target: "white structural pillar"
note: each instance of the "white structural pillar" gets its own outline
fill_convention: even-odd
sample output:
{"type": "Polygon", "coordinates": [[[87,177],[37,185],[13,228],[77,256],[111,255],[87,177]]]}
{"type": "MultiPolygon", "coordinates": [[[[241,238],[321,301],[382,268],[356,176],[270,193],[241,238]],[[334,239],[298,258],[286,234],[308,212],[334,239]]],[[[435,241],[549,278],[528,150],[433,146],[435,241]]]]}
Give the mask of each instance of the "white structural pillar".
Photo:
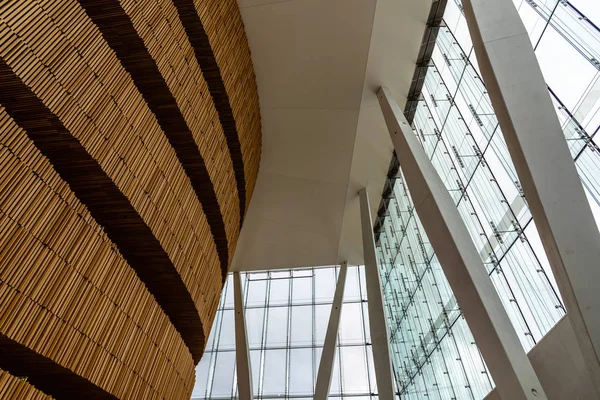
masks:
{"type": "Polygon", "coordinates": [[[365,276],[367,295],[367,301],[372,349],[376,379],[378,390],[378,399],[383,400],[393,400],[395,395],[393,374],[389,344],[389,337],[382,294],[382,287],[379,274],[368,194],[366,188],[359,190],[361,220],[365,269],[365,276]]]}
{"type": "Polygon", "coordinates": [[[343,262],[341,266],[337,282],[331,311],[329,319],[318,371],[316,382],[314,399],[319,400],[327,400],[329,393],[337,343],[338,330],[342,307],[343,297],[347,272],[347,262],[343,262]]]}
{"type": "Polygon", "coordinates": [[[234,287],[235,330],[237,379],[239,400],[250,400],[253,398],[252,379],[249,352],[246,329],[245,317],[243,305],[243,297],[240,272],[233,272],[234,287]]]}
{"type": "Polygon", "coordinates": [[[600,278],[600,236],[551,101],[527,33],[511,0],[470,0],[463,3],[470,33],[474,43],[476,56],[494,108],[547,255],[569,315],[579,345],[585,357],[588,369],[600,398],[600,297],[598,293],[600,278]]]}
{"type": "Polygon", "coordinates": [[[479,254],[449,193],[420,144],[398,105],[387,88],[380,88],[377,94],[404,177],[418,215],[486,363],[496,384],[501,398],[506,400],[547,398],[534,370],[519,340],[514,328],[488,275],[479,254]]]}
{"type": "Polygon", "coordinates": [[[487,89],[528,203],[566,307],[579,345],[586,359],[586,363],[600,399],[600,235],[555,111],[527,33],[512,0],[463,0],[464,10],[478,63],[487,89]]]}

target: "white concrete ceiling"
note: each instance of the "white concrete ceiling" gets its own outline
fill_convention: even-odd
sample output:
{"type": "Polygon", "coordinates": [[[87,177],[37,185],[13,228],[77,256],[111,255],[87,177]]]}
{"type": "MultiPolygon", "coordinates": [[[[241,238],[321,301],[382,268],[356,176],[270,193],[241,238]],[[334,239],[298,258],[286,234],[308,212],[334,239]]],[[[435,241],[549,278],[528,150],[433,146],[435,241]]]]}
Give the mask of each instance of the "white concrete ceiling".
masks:
{"type": "Polygon", "coordinates": [[[233,261],[232,270],[258,270],[335,264],[345,260],[354,265],[363,262],[357,190],[368,186],[373,217],[376,213],[392,153],[392,147],[375,94],[378,86],[390,86],[401,105],[405,102],[431,1],[421,0],[238,0],[252,53],[261,104],[263,144],[261,164],[256,187],[247,214],[233,261]]]}

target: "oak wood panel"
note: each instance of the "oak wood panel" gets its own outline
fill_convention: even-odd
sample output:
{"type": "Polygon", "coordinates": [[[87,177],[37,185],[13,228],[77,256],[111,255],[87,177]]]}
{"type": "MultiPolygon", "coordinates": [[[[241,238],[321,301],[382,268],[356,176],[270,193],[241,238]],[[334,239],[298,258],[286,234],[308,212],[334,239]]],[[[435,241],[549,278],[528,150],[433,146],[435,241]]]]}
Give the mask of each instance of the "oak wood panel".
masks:
{"type": "MultiPolygon", "coordinates": [[[[16,359],[27,360],[18,376],[30,375],[59,395],[61,387],[88,389],[90,398],[189,398],[194,380],[193,364],[199,360],[212,325],[226,273],[236,245],[244,213],[255,183],[260,157],[260,116],[252,63],[235,0],[198,2],[161,0],[5,0],[0,5],[0,106],[0,148],[0,351],[7,356],[0,360],[15,369],[16,359]],[[202,36],[189,35],[197,27],[208,27],[202,36]]],[[[11,390],[24,390],[23,385],[8,378],[11,390]]]]}
{"type": "MultiPolygon", "coordinates": [[[[232,259],[240,229],[240,203],[230,148],[216,110],[211,93],[195,58],[190,56],[193,52],[174,5],[170,0],[124,0],[121,5],[130,18],[137,32],[142,39],[178,105],[200,151],[215,190],[225,228],[228,246],[228,260],[232,259]]],[[[240,170],[243,178],[243,165],[240,170]]],[[[228,269],[223,269],[224,275],[228,269]]]]}
{"type": "MultiPolygon", "coordinates": [[[[235,173],[240,206],[240,228],[243,221],[249,198],[246,192],[246,180],[243,155],[236,123],[221,73],[208,37],[195,7],[193,0],[172,0],[178,11],[178,14],[194,52],[195,57],[202,71],[207,83],[211,98],[218,113],[219,120],[227,140],[228,149],[231,157],[235,173]]],[[[227,36],[222,39],[231,41],[231,37],[227,36]]]]}
{"type": "Polygon", "coordinates": [[[261,141],[261,126],[259,100],[252,60],[239,8],[236,0],[173,0],[176,1],[193,1],[207,35],[225,87],[236,125],[242,152],[246,180],[247,204],[249,203],[256,181],[260,161],[261,141]]]}
{"type": "MultiPolygon", "coordinates": [[[[141,384],[151,387],[163,394],[171,393],[171,398],[183,398],[191,393],[194,376],[194,366],[190,352],[181,337],[157,303],[102,230],[29,138],[4,111],[0,109],[0,168],[3,185],[0,197],[0,241],[3,245],[0,252],[0,282],[7,284],[86,336],[142,379],[141,384]],[[164,366],[159,375],[147,367],[146,360],[151,359],[164,366]]],[[[28,315],[5,314],[0,316],[3,326],[0,332],[7,333],[12,322],[21,321],[15,328],[19,338],[40,334],[38,329],[22,322],[28,315]]],[[[84,362],[77,363],[86,367],[84,376],[100,386],[96,354],[83,354],[84,362]]],[[[57,338],[57,350],[64,352],[72,351],[65,338],[57,338]]],[[[64,368],[75,368],[63,359],[51,358],[57,363],[62,363],[64,368]]],[[[4,367],[5,358],[0,356],[0,367],[4,367]]]]}
{"type": "Polygon", "coordinates": [[[137,88],[152,111],[176,153],[179,160],[190,180],[208,221],[219,256],[223,278],[226,274],[229,261],[227,240],[223,220],[213,185],[211,181],[204,161],[192,134],[168,86],[161,75],[156,63],[148,51],[143,40],[138,34],[130,18],[122,7],[120,0],[80,0],[79,2],[87,14],[100,30],[105,40],[116,54],[124,68],[131,76],[137,88]]]}
{"type": "MultiPolygon", "coordinates": [[[[29,29],[33,44],[39,46],[35,53],[22,50],[13,59],[18,67],[24,66],[16,60],[27,62],[28,66],[47,64],[33,71],[23,68],[24,74],[19,77],[30,83],[56,111],[66,110],[61,119],[71,131],[123,191],[163,246],[184,281],[202,317],[214,315],[221,289],[219,264],[211,234],[200,206],[185,174],[155,120],[129,79],[113,54],[93,71],[81,58],[78,49],[72,50],[69,42],[62,43],[58,34],[52,38],[53,48],[63,54],[72,56],[68,62],[54,59],[42,48],[43,42],[33,42],[36,32],[29,29]],[[119,83],[129,89],[121,107],[125,110],[133,110],[130,117],[125,118],[115,103],[116,96],[110,96],[99,77],[112,82],[123,76],[119,83]],[[158,169],[151,167],[159,163],[158,169]],[[40,61],[37,56],[46,57],[40,61]]],[[[201,329],[189,329],[188,336],[198,342],[194,355],[198,360],[204,342],[201,329]]],[[[148,243],[117,229],[116,233],[141,246],[148,243]]],[[[153,271],[147,271],[150,279],[155,279],[159,290],[164,282],[153,271]]],[[[76,5],[82,13],[82,22],[86,21],[96,30],[76,3],[64,2],[69,9],[76,5]]],[[[97,46],[110,51],[96,29],[97,46]]],[[[46,34],[54,33],[39,20],[34,25],[45,28],[46,34]]],[[[140,264],[140,268],[158,260],[153,258],[140,264]]],[[[182,307],[173,306],[173,312],[186,313],[182,307]]],[[[22,40],[7,36],[26,49],[22,40]]],[[[29,16],[34,15],[34,10],[28,9],[29,16]]],[[[124,219],[116,217],[117,223],[124,219]]]]}

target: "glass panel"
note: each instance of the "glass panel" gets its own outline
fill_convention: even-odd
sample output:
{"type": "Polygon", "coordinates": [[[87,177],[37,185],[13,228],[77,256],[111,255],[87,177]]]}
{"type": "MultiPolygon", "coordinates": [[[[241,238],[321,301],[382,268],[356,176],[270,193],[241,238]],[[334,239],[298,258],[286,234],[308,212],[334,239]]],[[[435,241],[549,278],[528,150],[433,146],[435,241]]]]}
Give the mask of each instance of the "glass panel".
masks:
{"type": "Polygon", "coordinates": [[[192,397],[197,397],[202,398],[206,397],[206,394],[208,386],[209,370],[211,358],[211,354],[205,353],[196,368],[196,379],[194,388],[192,393],[192,397]]]}
{"type": "Polygon", "coordinates": [[[311,303],[313,294],[312,287],[312,277],[295,277],[292,282],[292,304],[304,304],[311,303]]]}
{"type": "MultiPolygon", "coordinates": [[[[416,106],[412,123],[417,137],[453,199],[525,349],[531,349],[565,313],[564,309],[503,136],[477,65],[460,0],[449,1],[444,15],[445,27],[439,29],[432,60],[425,76],[421,99],[416,106]]],[[[394,369],[403,398],[482,398],[494,387],[437,259],[416,214],[400,172],[386,183],[392,188],[392,198],[382,203],[381,209],[385,211],[377,243],[394,369]]],[[[552,100],[593,210],[600,216],[600,153],[595,136],[600,124],[600,33],[584,14],[594,12],[588,6],[582,14],[583,5],[555,0],[514,0],[536,50],[552,100]]]]}
{"type": "Polygon", "coordinates": [[[224,287],[223,292],[225,295],[223,305],[226,308],[232,308],[233,306],[233,280],[229,278],[228,278],[224,287]]]}
{"type": "Polygon", "coordinates": [[[259,380],[261,369],[261,363],[260,363],[262,351],[258,350],[250,350],[250,360],[252,377],[253,387],[253,392],[254,396],[257,396],[259,392],[259,380]]]}
{"type": "Polygon", "coordinates": [[[287,341],[288,331],[288,308],[282,307],[274,307],[268,309],[268,314],[266,343],[267,347],[274,346],[285,346],[287,341]]]}
{"type": "Polygon", "coordinates": [[[354,392],[361,393],[369,393],[369,385],[367,371],[365,348],[361,346],[351,346],[347,347],[343,346],[340,348],[341,352],[341,359],[343,383],[343,392],[346,393],[354,392]]]}
{"type": "Polygon", "coordinates": [[[280,279],[271,279],[270,284],[269,305],[284,305],[289,303],[289,293],[290,279],[280,279]]]}
{"type": "Polygon", "coordinates": [[[340,372],[340,362],[341,364],[339,347],[338,347],[334,357],[334,362],[332,372],[331,382],[330,389],[330,395],[336,395],[342,394],[342,382],[340,372]]]}
{"type": "Polygon", "coordinates": [[[247,308],[245,311],[246,325],[248,340],[248,345],[252,348],[260,347],[262,343],[263,337],[264,318],[265,310],[264,308],[247,308]]]}
{"type": "Polygon", "coordinates": [[[247,297],[246,304],[248,306],[264,306],[267,298],[266,294],[267,286],[267,280],[252,280],[252,278],[247,286],[248,288],[247,293],[245,293],[246,299],[247,297]]]}
{"type": "Polygon", "coordinates": [[[265,350],[265,369],[263,381],[263,389],[262,393],[265,395],[273,394],[272,395],[285,393],[286,381],[286,350],[265,350]]]}
{"type": "Polygon", "coordinates": [[[309,347],[304,349],[292,349],[290,352],[290,373],[289,394],[296,395],[307,395],[309,396],[313,394],[313,351],[309,347]]]}
{"type": "Polygon", "coordinates": [[[213,378],[211,396],[231,396],[233,391],[234,376],[235,370],[235,352],[231,351],[226,351],[217,353],[216,361],[213,378]]]}
{"type": "Polygon", "coordinates": [[[323,344],[331,310],[331,304],[325,305],[315,305],[315,326],[316,344],[319,345],[323,345],[323,344]]]}
{"type": "Polygon", "coordinates": [[[343,303],[339,326],[339,337],[341,345],[348,344],[364,343],[363,330],[356,327],[362,327],[361,312],[361,303],[343,303]]]}
{"type": "Polygon", "coordinates": [[[358,267],[354,266],[349,266],[347,269],[347,275],[345,284],[344,293],[343,297],[344,301],[360,300],[360,290],[358,276],[358,267]]]}
{"type": "Polygon", "coordinates": [[[310,345],[313,341],[313,306],[295,306],[291,308],[292,323],[291,330],[291,345],[310,345]]]}
{"type": "Polygon", "coordinates": [[[222,319],[221,328],[218,340],[218,346],[219,350],[234,349],[235,347],[235,338],[234,315],[234,310],[223,310],[222,313],[222,319]]]}
{"type": "Polygon", "coordinates": [[[314,269],[315,301],[320,302],[326,301],[331,302],[333,299],[336,283],[337,278],[335,274],[335,270],[331,268],[314,269]]]}

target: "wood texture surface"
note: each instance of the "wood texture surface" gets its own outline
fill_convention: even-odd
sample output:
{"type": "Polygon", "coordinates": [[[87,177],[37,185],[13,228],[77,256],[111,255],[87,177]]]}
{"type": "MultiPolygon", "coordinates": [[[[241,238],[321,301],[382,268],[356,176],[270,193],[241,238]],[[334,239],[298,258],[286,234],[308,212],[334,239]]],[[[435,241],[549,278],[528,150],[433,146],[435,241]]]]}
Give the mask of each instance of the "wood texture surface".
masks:
{"type": "Polygon", "coordinates": [[[200,360],[214,318],[224,279],[235,250],[244,214],[255,184],[260,156],[260,113],[250,54],[236,0],[207,0],[202,2],[162,0],[7,0],[0,3],[0,365],[0,392],[69,398],[88,391],[87,398],[188,399],[194,384],[194,365],[200,360]]]}
{"type": "MultiPolygon", "coordinates": [[[[153,35],[155,24],[162,24],[164,28],[165,17],[160,15],[158,4],[149,2],[139,5],[135,2],[112,0],[79,0],[87,14],[100,30],[105,40],[116,54],[125,70],[130,74],[136,86],[158,121],[189,178],[209,223],[219,257],[224,277],[228,266],[229,251],[223,219],[213,184],[198,146],[177,102],[157,64],[162,61],[172,62],[177,53],[176,47],[172,52],[164,51],[163,45],[168,46],[176,41],[176,37],[167,28],[163,29],[165,41],[153,35]],[[149,42],[151,36],[154,46],[147,48],[144,42],[145,37],[149,42]],[[159,56],[155,61],[150,52],[150,48],[155,49],[159,56]],[[139,35],[132,19],[138,19],[139,35]],[[159,15],[146,19],[145,14],[154,13],[159,15]],[[130,8],[131,19],[123,7],[130,8]],[[172,59],[163,60],[162,54],[172,59]]],[[[216,130],[207,136],[215,143],[219,134],[216,130]]],[[[193,91],[193,85],[180,86],[183,92],[193,91]]],[[[173,76],[173,68],[168,73],[173,76]]],[[[170,69],[167,64],[164,69],[170,69]]]]}
{"type": "Polygon", "coordinates": [[[16,377],[5,371],[0,369],[0,398],[7,399],[39,400],[50,400],[52,398],[34,387],[24,378],[20,377],[16,377]]]}
{"type": "MultiPolygon", "coordinates": [[[[0,196],[0,242],[4,244],[0,259],[0,288],[5,291],[0,296],[0,332],[12,340],[37,350],[39,354],[55,361],[57,367],[72,368],[79,363],[71,357],[72,347],[53,338],[57,333],[46,325],[59,323],[58,329],[79,337],[78,347],[86,345],[92,350],[83,364],[98,369],[81,371],[81,376],[95,383],[100,382],[108,364],[98,368],[104,358],[125,363],[121,376],[132,371],[147,379],[139,382],[136,387],[149,387],[151,370],[138,372],[135,365],[143,365],[146,359],[164,364],[162,388],[169,391],[171,386],[180,390],[176,399],[191,394],[194,362],[180,335],[132,269],[128,266],[104,231],[22,129],[13,121],[5,110],[0,110],[0,126],[3,133],[0,144],[0,169],[4,186],[0,196]],[[37,318],[32,317],[37,309],[41,315],[37,318]],[[47,324],[38,323],[41,317],[47,320],[47,324]]],[[[0,362],[7,362],[7,356],[0,356],[0,362]]],[[[20,375],[28,376],[26,368],[20,375]]],[[[3,363],[2,368],[13,370],[3,363]]],[[[0,351],[6,351],[0,343],[0,351]]]]}
{"type": "Polygon", "coordinates": [[[229,99],[236,125],[242,152],[246,181],[246,202],[249,203],[256,181],[260,161],[261,139],[261,125],[258,93],[251,55],[238,5],[236,0],[193,0],[210,42],[229,99]]]}

